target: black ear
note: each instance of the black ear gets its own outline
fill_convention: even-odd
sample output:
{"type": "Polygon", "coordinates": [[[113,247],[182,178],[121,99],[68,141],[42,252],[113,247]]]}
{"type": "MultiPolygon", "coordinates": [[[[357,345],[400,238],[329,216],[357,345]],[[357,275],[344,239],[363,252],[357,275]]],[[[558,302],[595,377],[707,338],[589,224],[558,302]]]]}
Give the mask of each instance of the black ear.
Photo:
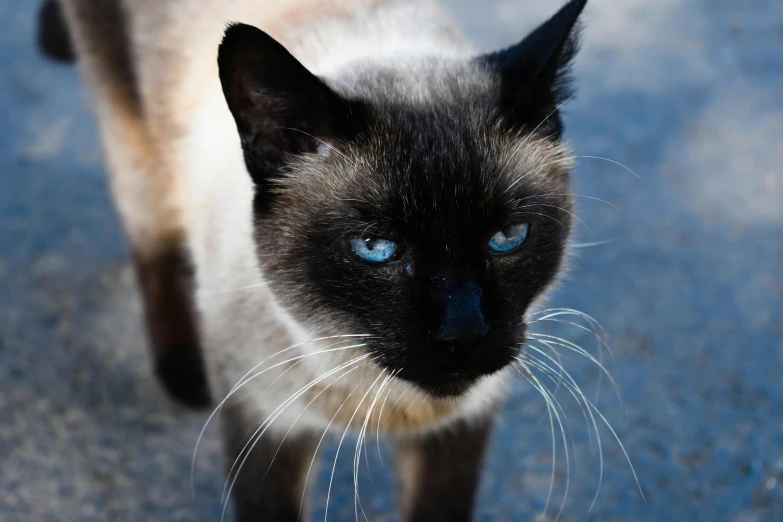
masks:
{"type": "Polygon", "coordinates": [[[479,59],[500,75],[499,111],[505,122],[517,128],[537,129],[541,134],[559,140],[562,133],[562,123],[557,109],[560,104],[565,102],[572,95],[568,75],[571,63],[578,49],[579,24],[578,20],[587,0],[571,0],[547,21],[542,24],[519,43],[507,49],[484,56],[479,59]]]}
{"type": "Polygon", "coordinates": [[[268,187],[275,177],[281,176],[281,169],[290,155],[316,151],[319,144],[348,138],[355,133],[363,107],[360,102],[346,100],[310,72],[279,43],[263,31],[249,25],[235,24],[228,27],[218,52],[218,67],[223,90],[229,108],[236,122],[244,151],[247,168],[258,188],[268,187]]]}

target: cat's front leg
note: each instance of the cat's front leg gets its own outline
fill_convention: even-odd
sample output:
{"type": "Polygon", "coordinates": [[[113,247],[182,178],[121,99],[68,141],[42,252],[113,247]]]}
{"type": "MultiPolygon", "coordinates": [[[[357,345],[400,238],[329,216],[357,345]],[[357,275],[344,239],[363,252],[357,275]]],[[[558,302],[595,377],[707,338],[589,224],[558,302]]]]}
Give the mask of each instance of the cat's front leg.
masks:
{"type": "Polygon", "coordinates": [[[237,477],[230,494],[237,522],[295,522],[308,520],[308,501],[305,481],[316,447],[316,439],[309,433],[291,431],[285,438],[267,431],[257,442],[249,454],[248,450],[255,440],[255,432],[262,421],[255,416],[244,415],[239,406],[228,406],[222,411],[224,447],[227,470],[233,469],[228,477],[229,483],[237,477]],[[247,458],[238,474],[237,470],[246,454],[247,458]]]}
{"type": "Polygon", "coordinates": [[[196,408],[206,407],[211,401],[200,343],[197,321],[197,315],[193,301],[193,272],[183,238],[174,236],[168,241],[165,249],[148,256],[137,253],[134,257],[139,286],[144,305],[147,328],[151,346],[155,370],[161,382],[170,395],[185,405],[196,408]]]}
{"type": "Polygon", "coordinates": [[[398,457],[399,492],[403,522],[458,522],[471,520],[475,496],[483,465],[484,455],[492,430],[494,419],[494,415],[481,419],[472,419],[433,433],[399,440],[397,447],[398,457]]]}

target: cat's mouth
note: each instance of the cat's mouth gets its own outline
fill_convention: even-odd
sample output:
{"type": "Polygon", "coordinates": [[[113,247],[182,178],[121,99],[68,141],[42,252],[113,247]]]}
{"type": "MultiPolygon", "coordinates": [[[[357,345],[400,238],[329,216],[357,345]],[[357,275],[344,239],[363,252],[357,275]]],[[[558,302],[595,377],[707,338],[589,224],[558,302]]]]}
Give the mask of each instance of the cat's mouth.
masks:
{"type": "Polygon", "coordinates": [[[434,371],[410,373],[400,372],[399,377],[413,384],[435,398],[448,398],[461,396],[466,393],[481,379],[499,371],[507,365],[508,361],[501,359],[483,365],[479,367],[455,369],[453,368],[434,371]]]}
{"type": "Polygon", "coordinates": [[[441,344],[427,344],[408,347],[408,350],[391,350],[385,346],[379,357],[381,366],[398,378],[409,383],[434,398],[456,398],[469,392],[479,381],[500,371],[515,361],[519,351],[519,345],[509,339],[509,336],[498,330],[483,342],[462,351],[449,349],[441,344]],[[394,359],[388,355],[397,355],[394,359]]]}
{"type": "Polygon", "coordinates": [[[439,375],[433,375],[413,380],[415,384],[433,396],[443,398],[459,396],[467,392],[484,374],[468,371],[456,371],[439,375]]]}

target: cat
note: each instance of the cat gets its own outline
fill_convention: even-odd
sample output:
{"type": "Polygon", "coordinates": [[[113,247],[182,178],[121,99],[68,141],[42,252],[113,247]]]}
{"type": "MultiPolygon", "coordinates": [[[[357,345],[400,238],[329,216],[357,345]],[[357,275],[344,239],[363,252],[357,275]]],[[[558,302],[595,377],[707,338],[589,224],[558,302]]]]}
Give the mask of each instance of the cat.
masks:
{"type": "Polygon", "coordinates": [[[193,408],[219,404],[236,520],[298,520],[307,516],[306,495],[316,454],[327,433],[380,431],[396,438],[401,518],[408,521],[469,520],[488,438],[525,338],[530,313],[563,274],[573,217],[569,154],[562,138],[561,105],[571,98],[569,69],[576,52],[584,0],[572,0],[515,46],[479,55],[436,2],[408,0],[61,0],[41,10],[39,42],[46,54],[65,61],[76,58],[94,103],[115,202],[132,248],[157,373],[170,395],[193,408]]]}

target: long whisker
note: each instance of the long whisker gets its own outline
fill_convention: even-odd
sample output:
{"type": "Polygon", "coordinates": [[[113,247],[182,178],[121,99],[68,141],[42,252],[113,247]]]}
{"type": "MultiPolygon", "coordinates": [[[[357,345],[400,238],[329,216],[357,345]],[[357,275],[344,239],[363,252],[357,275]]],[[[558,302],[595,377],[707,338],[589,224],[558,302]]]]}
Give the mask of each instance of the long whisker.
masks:
{"type": "Polygon", "coordinates": [[[529,353],[523,353],[519,356],[539,365],[539,369],[550,372],[549,378],[556,382],[558,387],[565,384],[566,389],[573,396],[583,413],[588,429],[588,436],[590,440],[590,444],[592,444],[592,436],[589,430],[589,424],[587,420],[587,413],[589,409],[586,410],[582,405],[581,401],[567,385],[569,381],[572,388],[576,390],[582,396],[584,396],[581,389],[568,371],[564,368],[558,352],[554,352],[558,358],[557,360],[541,349],[537,347],[530,342],[525,345],[530,349],[538,353],[550,361],[558,370],[553,369],[549,364],[529,353]],[[564,376],[568,381],[564,381],[564,376]]]}
{"type": "Polygon", "coordinates": [[[382,371],[361,398],[354,412],[346,425],[346,427],[340,439],[335,457],[329,484],[327,495],[325,513],[324,522],[327,520],[330,495],[335,471],[341,447],[345,437],[351,425],[356,414],[368,395],[373,389],[378,380],[383,376],[383,371],[382,371]]]}
{"type": "Polygon", "coordinates": [[[359,522],[358,515],[359,507],[366,522],[369,522],[367,516],[359,499],[358,475],[359,471],[361,456],[362,440],[365,426],[371,412],[372,404],[365,412],[365,420],[359,430],[356,442],[353,463],[354,502],[355,518],[356,522],[359,522]]]}
{"type": "Polygon", "coordinates": [[[573,158],[569,157],[565,157],[547,163],[524,174],[512,182],[501,194],[502,195],[507,193],[517,184],[527,177],[534,175],[542,171],[548,167],[554,165],[561,163],[569,163],[573,161],[573,158]]]}
{"type": "MultiPolygon", "coordinates": [[[[567,385],[568,384],[564,378],[556,372],[550,374],[545,368],[544,364],[530,354],[523,354],[516,359],[520,362],[524,361],[528,365],[542,371],[547,378],[557,385],[557,387],[555,391],[547,390],[550,396],[555,400],[556,396],[555,392],[562,386],[573,396],[572,392],[567,385]]],[[[570,427],[567,423],[565,426],[569,433],[571,441],[571,445],[574,455],[576,455],[576,447],[574,437],[570,427]]],[[[564,417],[566,417],[565,411],[563,410],[561,405],[560,410],[564,417]]],[[[580,408],[581,406],[581,402],[579,402],[580,408]]]]}
{"type": "Polygon", "coordinates": [[[271,359],[292,349],[300,347],[311,343],[335,339],[356,338],[370,338],[374,336],[367,334],[343,334],[339,335],[327,336],[313,339],[295,344],[279,351],[274,354],[269,356],[253,367],[239,380],[232,390],[240,386],[242,381],[250,375],[258,368],[271,359]]]}
{"type": "MultiPolygon", "coordinates": [[[[549,315],[538,319],[533,322],[538,322],[542,321],[553,322],[570,325],[591,335],[595,338],[598,348],[598,357],[601,364],[604,364],[603,355],[603,348],[613,358],[612,352],[605,338],[605,333],[601,328],[601,334],[600,336],[596,326],[588,321],[591,327],[590,329],[580,324],[570,321],[553,318],[559,315],[574,315],[566,312],[560,312],[558,313],[549,315]]],[[[600,392],[603,381],[603,373],[599,373],[599,377],[596,389],[596,397],[600,396],[600,392]]],[[[616,387],[618,399],[622,405],[622,399],[616,387]]]]}
{"type": "Polygon", "coordinates": [[[546,193],[544,194],[537,194],[520,198],[515,198],[514,202],[519,202],[531,199],[535,199],[547,197],[557,197],[561,196],[581,198],[593,200],[603,203],[617,209],[616,205],[615,205],[608,201],[597,197],[578,194],[572,193],[546,193]]]}
{"type": "Polygon", "coordinates": [[[208,296],[212,296],[220,294],[229,293],[252,289],[260,287],[267,286],[267,282],[263,282],[245,286],[236,288],[221,290],[210,292],[206,292],[202,295],[208,296]]]}
{"type": "MultiPolygon", "coordinates": [[[[360,344],[338,348],[333,350],[325,349],[302,355],[283,361],[257,373],[249,379],[247,377],[256,369],[270,359],[289,350],[300,346],[307,343],[300,343],[282,350],[268,357],[251,369],[250,372],[246,373],[213,410],[207,419],[199,434],[195,445],[191,462],[191,494],[195,495],[194,480],[195,460],[201,441],[208,426],[214,417],[219,413],[226,402],[240,389],[246,384],[267,371],[288,363],[301,360],[310,356],[341,350],[345,350],[362,346],[364,345],[360,344]]],[[[359,337],[369,337],[369,335],[360,335],[333,336],[312,340],[314,341],[346,337],[352,338],[359,337]]],[[[276,381],[273,381],[266,387],[268,388],[276,381]]],[[[330,346],[347,341],[343,340],[330,346]]]]}
{"type": "Polygon", "coordinates": [[[574,243],[570,244],[570,248],[575,249],[589,248],[592,247],[601,246],[612,243],[615,240],[610,238],[610,239],[588,242],[574,243]]]}
{"type": "Polygon", "coordinates": [[[564,316],[574,316],[585,320],[590,326],[590,332],[597,338],[606,349],[609,354],[613,357],[611,349],[606,341],[607,333],[597,320],[591,316],[581,311],[569,308],[550,308],[534,313],[533,316],[542,314],[542,316],[535,320],[546,320],[557,317],[564,316]]]}
{"type": "Polygon", "coordinates": [[[588,352],[579,346],[571,342],[556,336],[530,332],[527,334],[534,338],[539,342],[551,348],[554,345],[562,347],[575,352],[585,357],[599,367],[610,380],[616,390],[620,388],[611,374],[600,361],[588,352]]]}
{"type": "Polygon", "coordinates": [[[315,448],[306,476],[303,488],[303,492],[298,513],[297,520],[301,519],[301,513],[303,508],[305,495],[307,490],[307,486],[310,475],[320,447],[329,429],[339,413],[353,394],[366,380],[367,376],[364,376],[345,398],[335,412],[324,430],[320,439],[315,448]]]}
{"type": "Polygon", "coordinates": [[[333,381],[328,384],[312,398],[296,417],[282,439],[264,475],[266,477],[274,462],[287,437],[294,426],[311,404],[315,401],[334,384],[349,374],[365,366],[367,362],[365,362],[348,370],[339,376],[333,381]]]}
{"type": "Polygon", "coordinates": [[[599,416],[610,431],[621,449],[630,468],[637,486],[637,488],[644,503],[647,504],[646,498],[642,490],[636,471],[628,454],[618,435],[617,434],[614,429],[603,414],[596,407],[591,405],[595,412],[599,416]]]}
{"type": "MultiPolygon", "coordinates": [[[[570,374],[556,361],[550,356],[544,352],[529,345],[527,345],[551,361],[559,367],[560,371],[564,373],[570,382],[564,382],[566,388],[572,395],[582,410],[588,430],[588,436],[590,433],[590,424],[587,420],[587,415],[589,415],[596,437],[599,456],[599,479],[595,494],[591,503],[588,513],[592,511],[601,489],[604,470],[604,463],[601,436],[594,416],[591,407],[596,408],[586,397],[570,374]],[[582,400],[584,403],[584,408],[582,405],[582,400]]],[[[550,379],[554,375],[562,376],[562,373],[556,374],[556,372],[544,362],[535,358],[530,354],[522,354],[532,359],[535,359],[537,367],[550,374],[550,379]]]]}
{"type": "Polygon", "coordinates": [[[232,465],[228,473],[228,477],[230,477],[239,460],[240,456],[244,455],[235,474],[230,486],[227,490],[228,478],[224,487],[224,494],[222,498],[224,503],[223,513],[224,515],[227,506],[229,497],[243,466],[252,450],[260,439],[261,439],[266,431],[284,410],[315,385],[322,380],[338,372],[346,367],[369,357],[369,354],[365,354],[343,364],[311,381],[290,397],[274,410],[254,433],[242,449],[232,465]]]}
{"type": "Polygon", "coordinates": [[[600,386],[604,375],[608,376],[617,397],[619,405],[623,403],[620,392],[620,388],[611,374],[606,369],[603,363],[602,351],[599,351],[599,356],[602,360],[597,360],[591,356],[583,349],[572,343],[565,341],[560,338],[560,341],[554,341],[545,339],[538,336],[533,336],[533,338],[555,353],[559,353],[555,347],[558,346],[574,351],[585,357],[598,366],[600,370],[598,383],[596,391],[596,397],[600,396],[600,386]]]}
{"type": "Polygon", "coordinates": [[[551,322],[555,322],[572,326],[585,332],[593,336],[602,348],[606,348],[606,349],[611,355],[611,350],[606,340],[595,331],[595,329],[591,329],[579,324],[574,322],[561,319],[556,319],[551,316],[540,318],[532,322],[539,322],[544,321],[551,322]]]}
{"type": "Polygon", "coordinates": [[[554,317],[565,315],[569,315],[581,318],[585,320],[592,326],[602,332],[605,336],[606,332],[597,320],[590,315],[575,309],[558,307],[560,308],[550,308],[534,312],[532,316],[541,315],[545,318],[554,317]]]}
{"type": "MultiPolygon", "coordinates": [[[[646,503],[646,499],[644,495],[635,469],[625,448],[616,432],[603,414],[592,401],[587,398],[567,371],[563,370],[569,379],[563,383],[570,388],[580,396],[592,421],[594,430],[596,434],[598,445],[600,461],[599,482],[592,502],[588,512],[592,510],[597,500],[601,487],[604,467],[603,462],[603,454],[600,433],[593,412],[598,415],[610,431],[623,453],[625,458],[628,463],[631,470],[642,500],[646,503]]],[[[540,360],[536,366],[552,376],[559,375],[553,369],[540,360]]],[[[556,362],[544,352],[536,350],[553,362],[556,362]]],[[[525,355],[530,358],[530,353],[525,355]]]]}
{"type": "MultiPolygon", "coordinates": [[[[567,418],[565,412],[557,399],[549,393],[545,385],[536,377],[532,376],[533,380],[540,385],[542,389],[549,394],[549,397],[554,406],[553,412],[560,428],[562,438],[564,447],[564,452],[566,460],[566,484],[564,494],[555,522],[559,519],[565,506],[570,487],[570,460],[567,441],[563,421],[559,415],[558,410],[563,414],[563,419],[567,418]]],[[[571,435],[572,441],[573,446],[573,435],[571,435]]]]}
{"type": "MultiPolygon", "coordinates": [[[[643,493],[637,474],[628,454],[619,437],[604,415],[600,411],[590,400],[586,398],[582,392],[576,386],[576,391],[580,394],[585,405],[588,406],[588,411],[592,410],[598,415],[610,431],[621,449],[630,467],[642,500],[646,503],[646,499],[643,493]]],[[[601,481],[599,477],[599,485],[590,508],[591,511],[599,494],[601,481]]],[[[599,452],[600,450],[600,435],[591,412],[590,415],[593,419],[595,432],[599,439],[599,452]]],[[[603,474],[603,460],[601,460],[601,478],[603,474]]],[[[565,384],[570,385],[570,383],[565,384]]]]}
{"type": "Polygon", "coordinates": [[[552,472],[549,491],[545,505],[544,512],[548,510],[554,483],[554,478],[556,463],[556,448],[554,430],[554,424],[552,423],[551,414],[554,414],[560,428],[564,447],[564,451],[566,458],[566,470],[567,472],[566,485],[564,496],[557,519],[562,511],[564,507],[570,484],[570,462],[567,442],[563,425],[558,410],[559,404],[549,394],[547,389],[526,365],[520,361],[518,361],[523,369],[527,372],[527,376],[520,372],[520,373],[534,388],[538,390],[545,399],[550,416],[550,421],[553,440],[553,459],[552,472]]]}
{"type": "MultiPolygon", "coordinates": [[[[588,399],[567,371],[557,362],[552,357],[528,344],[533,349],[558,366],[562,373],[557,372],[538,358],[536,367],[549,374],[554,381],[555,377],[561,378],[564,373],[568,379],[562,381],[569,390],[578,394],[587,408],[587,412],[591,419],[598,444],[600,463],[599,483],[588,512],[593,509],[599,495],[602,482],[604,465],[601,439],[594,413],[598,416],[610,431],[613,437],[618,444],[630,468],[642,500],[647,503],[635,469],[625,448],[616,432],[604,415],[593,402],[588,399]]],[[[532,313],[533,317],[541,316],[530,322],[547,321],[562,322],[578,328],[593,335],[598,342],[600,355],[604,347],[613,358],[611,350],[606,341],[606,333],[602,326],[591,316],[578,310],[567,308],[552,308],[532,313]],[[590,329],[573,322],[554,319],[555,317],[571,315],[585,320],[590,325],[590,329]]],[[[579,353],[598,365],[602,372],[598,377],[605,374],[614,386],[620,401],[619,387],[609,372],[593,357],[578,345],[559,337],[542,334],[532,334],[536,340],[560,356],[554,346],[560,346],[579,353]]],[[[527,357],[532,357],[531,354],[522,354],[527,357]]]]}
{"type": "MultiPolygon", "coordinates": [[[[553,360],[555,365],[558,369],[553,380],[556,386],[554,390],[550,392],[553,396],[556,396],[564,381],[564,375],[569,376],[562,364],[560,353],[555,350],[553,350],[557,358],[557,362],[553,360]]],[[[517,357],[527,358],[532,362],[538,360],[531,354],[523,352],[517,357]]],[[[527,339],[525,345],[527,347],[536,351],[540,351],[532,343],[535,339],[527,339]]],[[[573,453],[576,453],[575,448],[573,453]]],[[[551,359],[549,355],[546,356],[551,359]]]]}
{"type": "Polygon", "coordinates": [[[559,220],[553,217],[546,214],[541,213],[531,212],[527,211],[529,212],[524,212],[525,215],[534,215],[545,218],[550,219],[558,223],[561,227],[566,228],[564,224],[559,220]]]}
{"type": "MultiPolygon", "coordinates": [[[[392,378],[394,377],[394,373],[391,373],[382,383],[371,406],[370,411],[372,412],[384,388],[390,383],[392,378]]],[[[367,452],[366,433],[371,430],[372,418],[370,417],[370,421],[367,426],[365,430],[365,435],[363,444],[364,446],[364,454],[365,462],[368,472],[371,473],[370,467],[368,459],[367,452]]],[[[369,476],[372,482],[372,475],[369,476]]],[[[386,396],[388,398],[388,392],[386,396]]]]}
{"type": "Polygon", "coordinates": [[[523,209],[532,207],[534,208],[539,207],[543,207],[554,208],[568,214],[575,219],[581,223],[587,228],[590,229],[589,225],[588,225],[574,213],[567,210],[559,206],[549,204],[537,203],[535,204],[518,206],[516,210],[523,209]]]}
{"type": "MultiPolygon", "coordinates": [[[[356,520],[358,521],[358,517],[357,504],[361,509],[362,513],[366,521],[368,520],[359,498],[358,475],[362,450],[369,420],[371,420],[372,412],[384,387],[388,382],[391,376],[389,375],[381,383],[373,398],[373,399],[366,413],[364,422],[360,430],[356,445],[354,461],[354,478],[355,500],[354,498],[356,520]]],[[[366,458],[366,450],[365,452],[365,459],[369,472],[369,464],[366,458]]]]}
{"type": "MultiPolygon", "coordinates": [[[[578,89],[572,94],[562,102],[555,107],[529,134],[525,141],[532,139],[538,129],[553,115],[561,108],[578,94],[582,88],[578,89]]],[[[520,145],[515,152],[515,155],[521,147],[520,145]]]]}
{"type": "MultiPolygon", "coordinates": [[[[381,406],[377,420],[376,433],[376,445],[381,466],[385,469],[385,467],[381,453],[380,437],[381,423],[384,408],[387,401],[392,390],[392,386],[389,386],[387,393],[381,406]]],[[[392,378],[396,377],[396,375],[400,373],[401,370],[399,370],[393,374],[392,373],[392,378]]]]}
{"type": "Polygon", "coordinates": [[[621,167],[632,174],[641,181],[642,178],[637,173],[625,165],[617,161],[610,159],[598,156],[581,155],[574,158],[596,159],[606,161],[612,163],[621,167]]]}

